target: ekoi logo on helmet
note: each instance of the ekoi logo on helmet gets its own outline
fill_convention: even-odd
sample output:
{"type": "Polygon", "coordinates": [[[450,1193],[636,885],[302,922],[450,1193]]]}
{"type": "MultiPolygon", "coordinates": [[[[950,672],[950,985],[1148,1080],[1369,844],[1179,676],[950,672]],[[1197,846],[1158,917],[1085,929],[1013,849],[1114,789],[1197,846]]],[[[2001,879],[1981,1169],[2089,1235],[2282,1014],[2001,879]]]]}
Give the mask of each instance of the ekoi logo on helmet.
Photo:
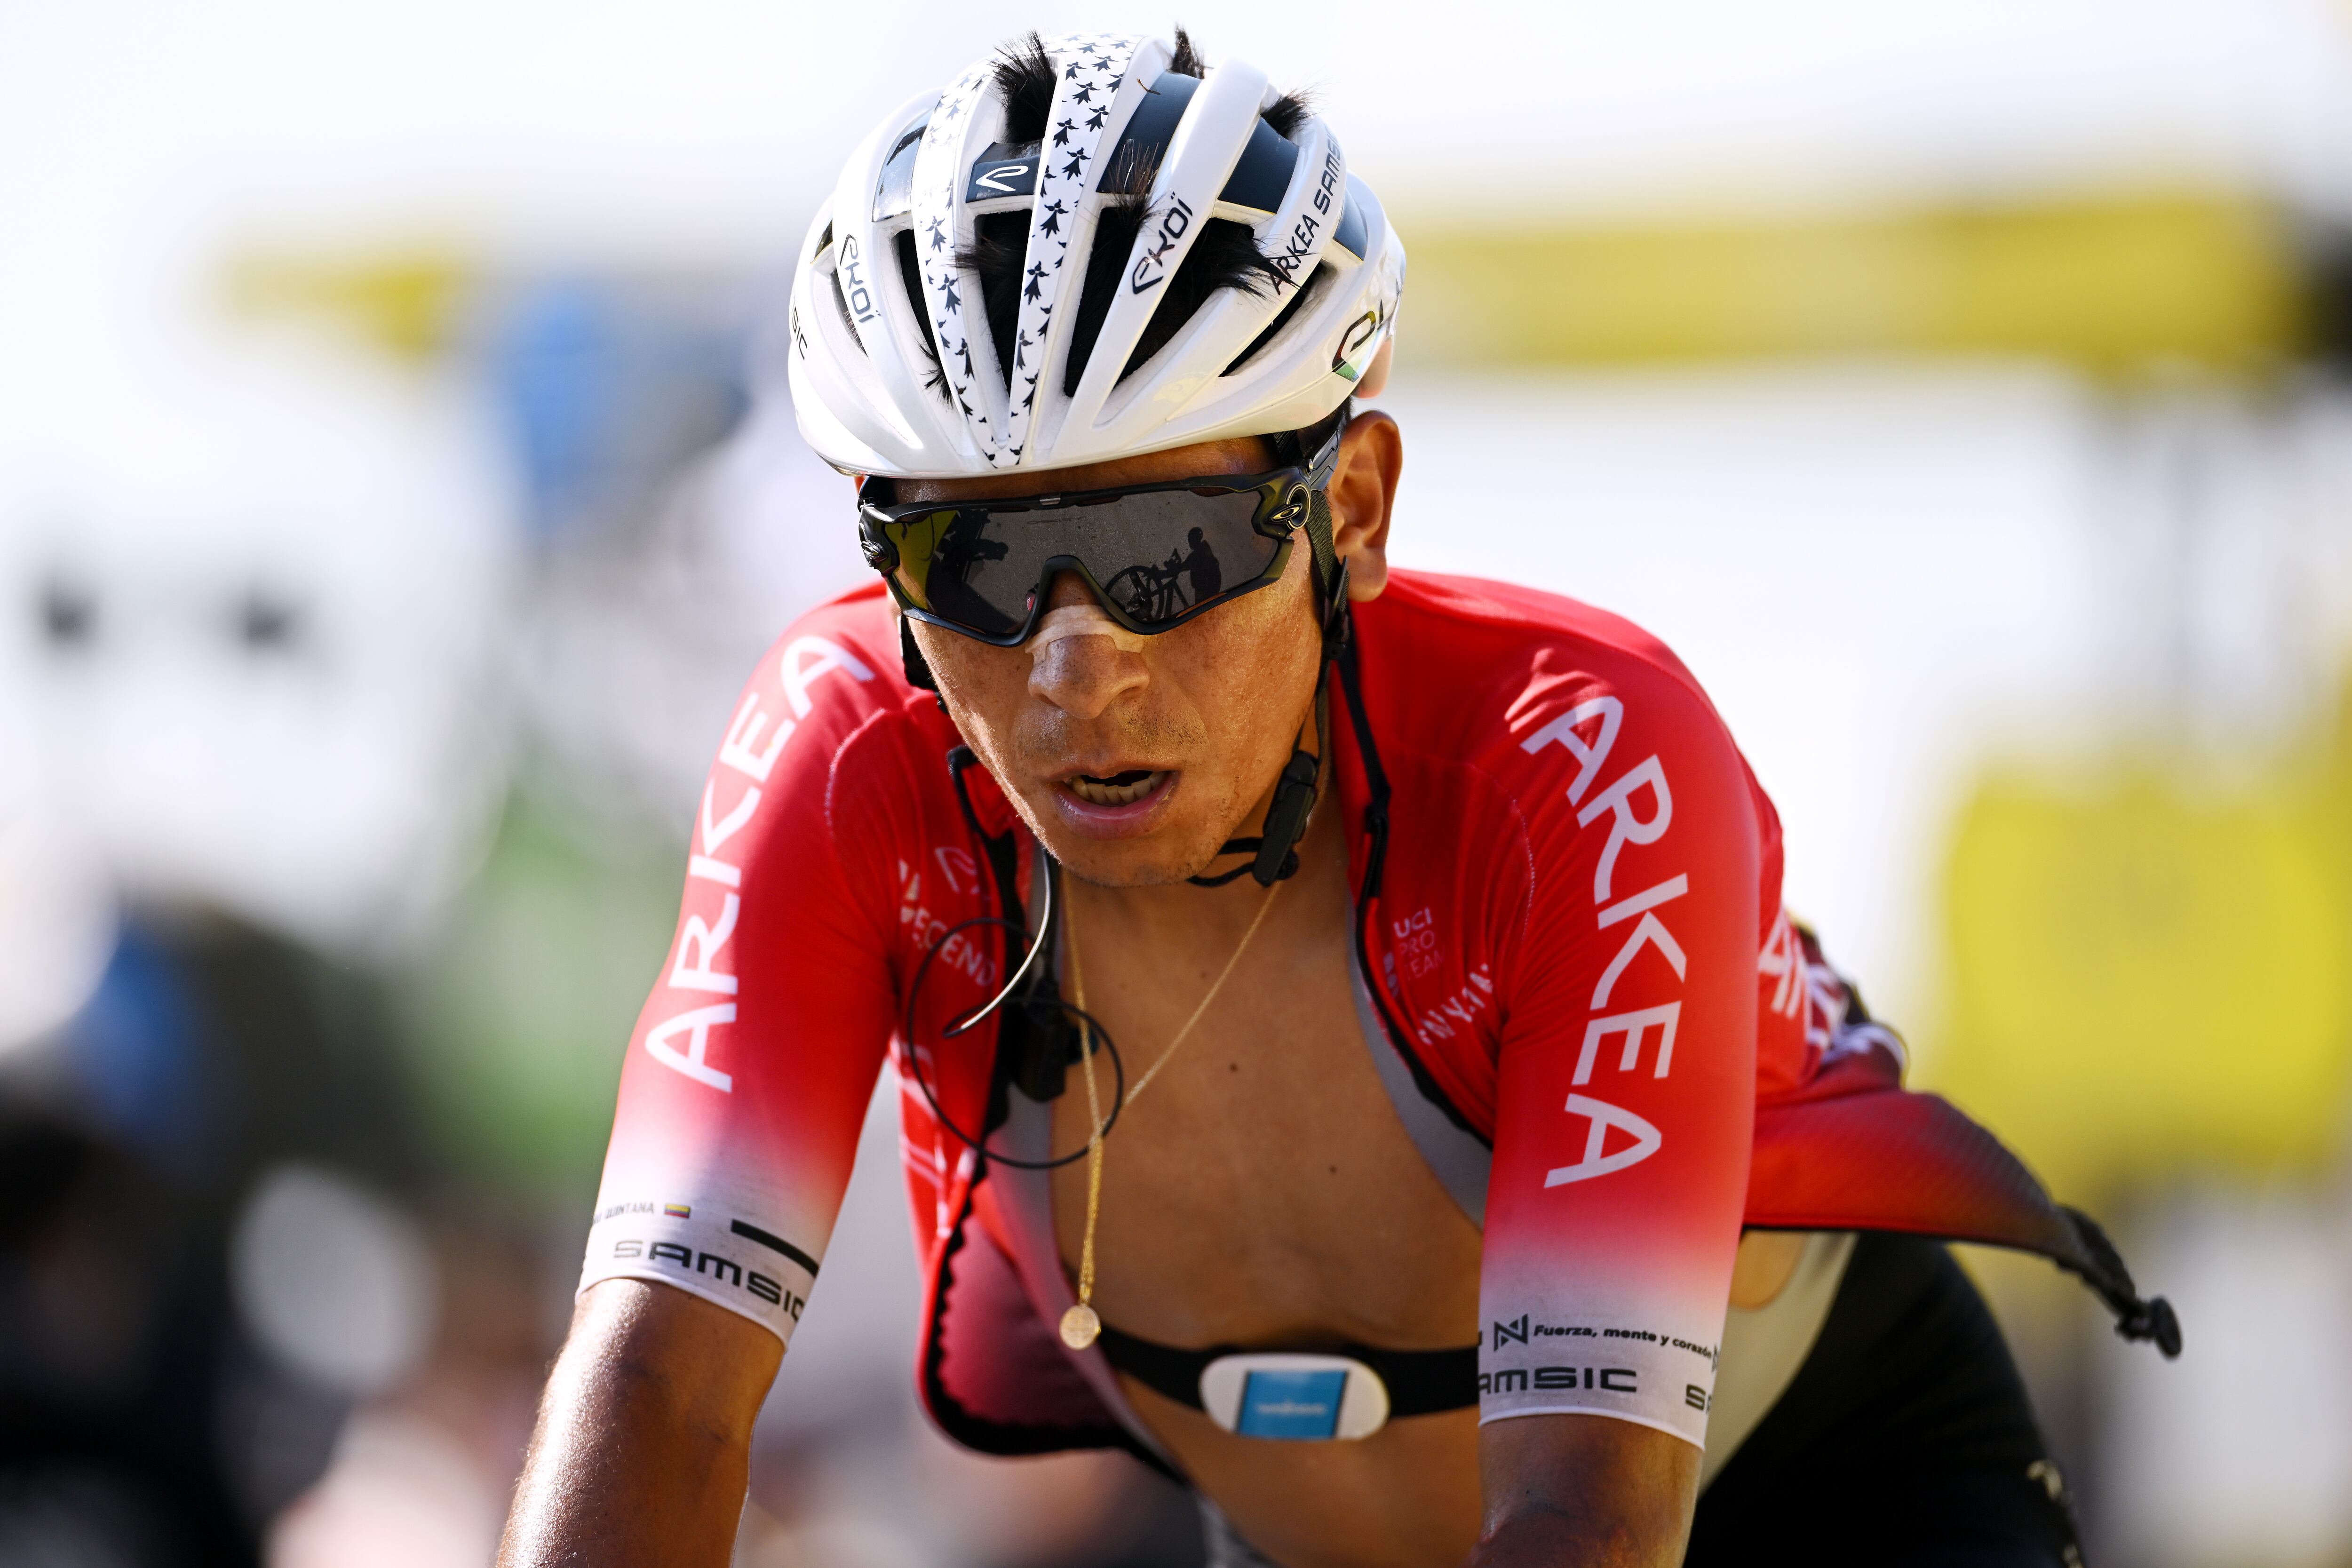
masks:
{"type": "Polygon", "coordinates": [[[1167,274],[1165,258],[1190,229],[1194,214],[1192,208],[1181,198],[1176,198],[1162,216],[1152,245],[1136,263],[1130,274],[1130,287],[1133,293],[1141,294],[1163,282],[1167,274]]]}

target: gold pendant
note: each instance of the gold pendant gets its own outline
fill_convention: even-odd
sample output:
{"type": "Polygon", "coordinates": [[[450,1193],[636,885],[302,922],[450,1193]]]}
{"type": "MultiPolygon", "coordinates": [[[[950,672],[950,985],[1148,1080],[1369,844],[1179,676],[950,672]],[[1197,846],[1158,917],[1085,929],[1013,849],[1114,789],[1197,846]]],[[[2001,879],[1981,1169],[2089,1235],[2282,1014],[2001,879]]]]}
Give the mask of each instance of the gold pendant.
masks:
{"type": "Polygon", "coordinates": [[[1059,1332],[1065,1343],[1074,1350],[1084,1350],[1092,1345],[1102,1331],[1099,1317],[1088,1304],[1081,1303],[1070,1308],[1061,1320],[1059,1332]]]}

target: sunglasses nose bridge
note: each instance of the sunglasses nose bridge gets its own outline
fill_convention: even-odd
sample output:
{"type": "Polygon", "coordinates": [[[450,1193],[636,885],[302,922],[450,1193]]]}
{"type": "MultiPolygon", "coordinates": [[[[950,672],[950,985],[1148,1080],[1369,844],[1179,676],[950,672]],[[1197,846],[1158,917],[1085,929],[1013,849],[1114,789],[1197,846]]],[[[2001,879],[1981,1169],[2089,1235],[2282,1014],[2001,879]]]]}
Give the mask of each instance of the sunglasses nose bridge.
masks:
{"type": "Polygon", "coordinates": [[[1091,604],[1110,610],[1111,598],[1085,561],[1072,553],[1050,555],[1042,564],[1036,587],[1035,612],[1040,616],[1065,606],[1091,604]]]}

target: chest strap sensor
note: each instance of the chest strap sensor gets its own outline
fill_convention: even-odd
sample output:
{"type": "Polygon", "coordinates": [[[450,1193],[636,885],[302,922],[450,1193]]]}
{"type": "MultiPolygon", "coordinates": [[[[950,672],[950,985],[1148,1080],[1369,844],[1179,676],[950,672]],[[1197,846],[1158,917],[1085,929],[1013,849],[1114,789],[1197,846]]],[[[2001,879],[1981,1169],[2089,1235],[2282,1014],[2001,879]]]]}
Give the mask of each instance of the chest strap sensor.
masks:
{"type": "Polygon", "coordinates": [[[1439,1413],[1475,1405],[1477,1345],[1429,1351],[1398,1351],[1350,1345],[1336,1352],[1253,1352],[1228,1345],[1189,1351],[1141,1339],[1105,1323],[1098,1342],[1111,1365],[1171,1400],[1207,1414],[1219,1426],[1238,1436],[1297,1440],[1356,1439],[1370,1436],[1393,1417],[1439,1413]]]}

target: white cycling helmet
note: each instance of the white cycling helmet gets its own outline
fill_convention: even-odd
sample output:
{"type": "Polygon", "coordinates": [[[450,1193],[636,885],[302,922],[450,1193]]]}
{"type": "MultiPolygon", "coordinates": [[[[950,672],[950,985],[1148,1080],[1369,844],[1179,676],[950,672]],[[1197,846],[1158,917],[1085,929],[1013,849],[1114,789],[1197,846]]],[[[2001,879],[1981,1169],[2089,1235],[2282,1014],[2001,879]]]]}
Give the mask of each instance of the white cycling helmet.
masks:
{"type": "Polygon", "coordinates": [[[1072,466],[1223,437],[1304,429],[1339,408],[1390,336],[1402,287],[1405,252],[1368,186],[1348,174],[1339,146],[1324,123],[1237,59],[1203,70],[1181,32],[1176,45],[1105,35],[1025,39],[897,110],[858,148],[811,228],[793,278],[787,362],[802,435],[834,467],[858,475],[934,478],[1072,466]]]}

